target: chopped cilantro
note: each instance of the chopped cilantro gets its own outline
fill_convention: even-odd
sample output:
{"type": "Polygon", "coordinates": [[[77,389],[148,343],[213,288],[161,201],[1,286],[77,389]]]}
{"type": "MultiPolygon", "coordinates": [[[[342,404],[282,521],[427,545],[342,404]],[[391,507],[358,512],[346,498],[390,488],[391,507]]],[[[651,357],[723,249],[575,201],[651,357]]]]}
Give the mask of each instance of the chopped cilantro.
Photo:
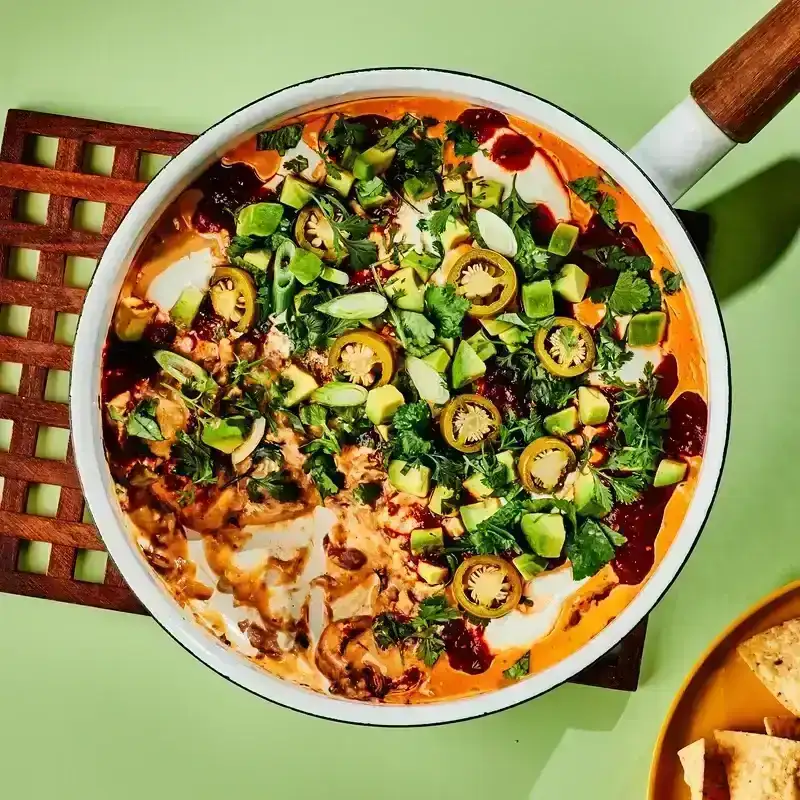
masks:
{"type": "Polygon", "coordinates": [[[425,293],[425,307],[433,319],[439,336],[446,338],[461,336],[462,324],[465,315],[470,306],[469,300],[456,294],[455,288],[449,283],[442,287],[429,285],[425,293]]]}
{"type": "Polygon", "coordinates": [[[618,271],[622,271],[631,270],[639,274],[647,274],[651,271],[653,264],[649,256],[645,255],[628,255],[618,244],[609,246],[598,248],[594,252],[597,259],[608,268],[618,271]]]}
{"type": "Polygon", "coordinates": [[[525,653],[510,667],[503,672],[504,677],[510,680],[519,680],[525,677],[527,677],[530,672],[530,653],[525,653]]]}
{"type": "Polygon", "coordinates": [[[436,332],[433,324],[422,313],[404,310],[399,310],[397,315],[406,338],[406,349],[413,355],[425,355],[432,349],[431,345],[436,332]]]}
{"type": "Polygon", "coordinates": [[[126,425],[126,431],[128,435],[151,441],[163,441],[164,437],[155,416],[158,401],[155,397],[140,401],[128,417],[126,425]]]}
{"type": "Polygon", "coordinates": [[[382,484],[377,481],[372,483],[363,483],[356,487],[353,492],[355,498],[357,502],[366,505],[373,505],[380,496],[382,492],[382,484]]]}
{"type": "Polygon", "coordinates": [[[581,580],[595,575],[601,568],[615,557],[616,552],[615,548],[625,543],[626,539],[619,533],[603,523],[593,519],[586,519],[568,540],[566,547],[566,553],[572,564],[574,580],[581,580]]]}
{"type": "Polygon", "coordinates": [[[662,268],[660,273],[664,288],[664,292],[668,295],[672,295],[680,291],[682,287],[683,281],[682,275],[680,273],[664,268],[662,268]]]}
{"type": "Polygon", "coordinates": [[[328,147],[330,151],[336,154],[341,154],[347,146],[358,148],[364,144],[366,137],[366,126],[361,123],[349,121],[346,117],[340,116],[337,119],[332,129],[323,134],[322,139],[328,147]]]}
{"type": "Polygon", "coordinates": [[[588,176],[572,180],[568,185],[581,199],[598,212],[600,217],[609,228],[614,228],[618,223],[616,200],[605,192],[600,190],[598,177],[588,176]]]}
{"type": "Polygon", "coordinates": [[[503,506],[490,517],[479,524],[473,532],[469,534],[470,543],[477,553],[482,555],[497,554],[509,551],[520,552],[520,548],[513,533],[509,530],[515,525],[524,508],[521,502],[513,500],[503,506]]]}
{"type": "Polygon", "coordinates": [[[614,315],[623,315],[636,312],[645,307],[651,297],[651,287],[648,281],[636,275],[633,271],[627,270],[619,275],[613,290],[608,300],[608,308],[614,315]]]}
{"type": "Polygon", "coordinates": [[[280,502],[294,502],[300,497],[300,488],[291,478],[288,472],[282,471],[269,474],[261,478],[249,478],[247,485],[248,498],[253,502],[263,502],[267,494],[280,502]]]}
{"type": "Polygon", "coordinates": [[[195,485],[213,484],[216,480],[211,450],[198,439],[180,430],[177,434],[177,443],[176,447],[177,455],[175,470],[177,474],[187,476],[195,485]]]}
{"type": "Polygon", "coordinates": [[[303,127],[301,124],[293,124],[273,130],[264,131],[257,134],[256,141],[256,149],[261,151],[266,150],[276,150],[282,157],[286,151],[297,146],[301,139],[303,127]]]}
{"type": "Polygon", "coordinates": [[[447,121],[445,124],[445,132],[446,138],[454,143],[454,151],[456,156],[461,157],[468,157],[477,152],[480,148],[477,140],[472,132],[460,123],[456,121],[447,121]]]}
{"type": "Polygon", "coordinates": [[[284,167],[288,170],[295,173],[300,173],[307,169],[309,165],[308,159],[304,156],[298,155],[292,159],[284,162],[284,167]]]}

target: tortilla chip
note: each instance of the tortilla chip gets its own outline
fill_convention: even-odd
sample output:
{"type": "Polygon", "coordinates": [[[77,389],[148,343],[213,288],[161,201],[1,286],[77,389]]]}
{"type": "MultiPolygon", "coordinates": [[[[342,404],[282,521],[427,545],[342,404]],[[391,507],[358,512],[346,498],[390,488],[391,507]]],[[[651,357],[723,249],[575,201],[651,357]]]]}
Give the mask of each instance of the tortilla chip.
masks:
{"type": "Polygon", "coordinates": [[[740,645],[738,651],[751,669],[778,701],[796,716],[800,716],[800,619],[794,619],[755,636],[740,645]]]}
{"type": "Polygon", "coordinates": [[[800,741],[800,719],[793,717],[764,717],[765,728],[768,735],[772,736],[796,741],[800,741]]]}
{"type": "Polygon", "coordinates": [[[727,731],[715,731],[715,738],[717,747],[726,769],[731,800],[800,800],[800,743],[765,735],[727,731]]]}
{"type": "Polygon", "coordinates": [[[724,768],[717,755],[715,744],[700,739],[679,751],[678,756],[683,768],[684,780],[691,792],[691,800],[729,800],[729,796],[724,768]]]}

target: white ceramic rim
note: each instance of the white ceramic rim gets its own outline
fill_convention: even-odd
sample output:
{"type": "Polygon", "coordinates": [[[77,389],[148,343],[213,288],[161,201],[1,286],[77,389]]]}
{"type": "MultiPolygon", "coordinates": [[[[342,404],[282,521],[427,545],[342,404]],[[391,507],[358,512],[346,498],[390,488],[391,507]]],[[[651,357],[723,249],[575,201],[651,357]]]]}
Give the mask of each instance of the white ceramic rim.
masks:
{"type": "Polygon", "coordinates": [[[340,73],[294,85],[257,100],[214,125],[170,162],[138,197],[108,244],[86,297],[75,341],[70,399],[72,433],[76,463],[88,504],[110,554],[128,584],[160,625],[180,644],[215,671],[244,688],[277,704],[329,720],[381,726],[419,726],[469,719],[499,711],[545,693],[583,670],[614,647],[655,605],[674,580],[691,551],[707,517],[720,478],[727,442],[730,406],[730,380],[727,348],[719,307],[699,257],[680,220],[652,182],[627,155],[589,126],[552,103],[504,84],[465,74],[424,68],[389,68],[340,73]],[[117,296],[128,265],[152,225],[173,198],[232,145],[270,124],[302,111],[360,97],[384,97],[405,95],[433,95],[454,97],[523,117],[552,131],[583,152],[624,186],[660,233],[684,277],[694,304],[707,359],[709,420],[705,453],[693,500],[680,529],[661,564],[628,607],[600,633],[566,659],[517,684],[482,695],[431,704],[400,706],[352,701],[319,694],[273,676],[226,647],[183,612],[142,557],[126,529],[104,453],[99,396],[102,351],[117,296]]]}

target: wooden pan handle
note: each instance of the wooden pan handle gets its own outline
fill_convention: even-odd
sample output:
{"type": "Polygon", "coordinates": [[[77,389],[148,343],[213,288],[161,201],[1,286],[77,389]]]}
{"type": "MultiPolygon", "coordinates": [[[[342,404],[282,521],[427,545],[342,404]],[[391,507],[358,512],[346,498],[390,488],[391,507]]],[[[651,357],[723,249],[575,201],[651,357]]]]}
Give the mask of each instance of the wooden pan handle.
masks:
{"type": "Polygon", "coordinates": [[[710,119],[733,141],[743,143],[750,141],[800,90],[800,0],[783,0],[773,9],[699,76],[691,83],[691,93],[696,102],[710,119]]]}

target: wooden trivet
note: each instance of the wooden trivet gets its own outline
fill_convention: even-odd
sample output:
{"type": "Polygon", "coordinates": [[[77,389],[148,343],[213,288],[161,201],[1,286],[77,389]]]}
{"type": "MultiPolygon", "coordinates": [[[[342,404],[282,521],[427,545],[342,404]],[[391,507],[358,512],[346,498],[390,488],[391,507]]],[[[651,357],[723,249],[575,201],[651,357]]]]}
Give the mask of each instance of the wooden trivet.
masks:
{"type": "MultiPolygon", "coordinates": [[[[26,339],[0,334],[0,362],[23,365],[17,393],[0,393],[0,419],[13,420],[9,451],[0,453],[0,475],[4,480],[0,512],[0,592],[17,594],[136,613],[147,613],[123,580],[112,561],[108,559],[103,583],[88,582],[74,576],[80,551],[104,551],[96,526],[84,520],[84,504],[70,444],[64,461],[35,457],[40,426],[69,428],[68,404],[44,399],[48,370],[70,370],[71,345],[54,342],[57,313],[80,313],[86,290],[65,285],[66,260],[70,255],[99,259],[110,237],[146,183],[139,178],[143,155],[174,156],[196,138],[192,135],[21,110],[8,111],[0,155],[0,306],[21,306],[31,308],[26,339]],[[29,490],[38,483],[62,487],[54,518],[27,512],[29,490]],[[22,542],[46,542],[52,545],[46,575],[18,569],[22,542]],[[14,247],[38,251],[39,259],[35,281],[10,278],[9,268],[14,247]],[[75,208],[81,200],[105,204],[105,216],[99,233],[75,229],[75,208]],[[86,148],[96,145],[115,148],[110,175],[89,174],[84,167],[86,148]],[[50,195],[45,224],[35,224],[21,218],[25,192],[50,195]],[[36,137],[57,138],[57,151],[52,167],[35,163],[36,137]]],[[[637,689],[647,623],[644,619],[613,651],[575,678],[575,682],[629,691],[637,689]]]]}

